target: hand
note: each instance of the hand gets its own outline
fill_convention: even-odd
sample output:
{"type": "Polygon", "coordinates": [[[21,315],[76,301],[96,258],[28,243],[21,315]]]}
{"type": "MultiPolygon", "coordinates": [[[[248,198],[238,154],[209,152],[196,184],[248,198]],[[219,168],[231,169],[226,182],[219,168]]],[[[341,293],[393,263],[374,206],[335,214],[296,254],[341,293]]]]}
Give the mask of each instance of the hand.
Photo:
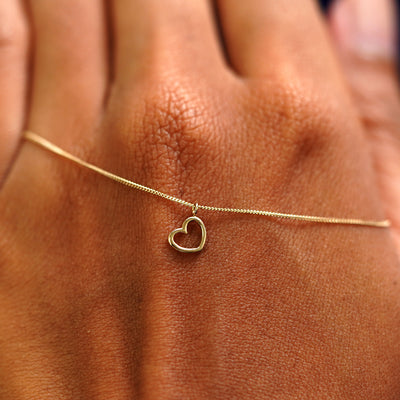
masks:
{"type": "MultiPolygon", "coordinates": [[[[398,257],[388,230],[275,221],[264,217],[198,212],[209,230],[205,250],[198,254],[177,254],[167,243],[167,235],[189,215],[191,210],[112,182],[28,143],[22,143],[0,193],[0,398],[5,399],[235,399],[322,399],[398,399],[400,395],[400,302],[398,257]]],[[[322,20],[312,2],[240,1],[218,2],[222,40],[216,35],[216,17],[205,1],[116,0],[104,9],[101,1],[31,0],[26,22],[16,0],[2,2],[0,13],[17,31],[5,37],[1,65],[13,65],[14,80],[8,83],[14,97],[1,112],[8,115],[8,132],[18,132],[23,124],[72,153],[118,175],[183,198],[205,204],[264,209],[310,214],[381,219],[385,217],[363,127],[328,40],[322,20]],[[28,46],[34,55],[33,73],[24,76],[28,46]],[[28,81],[31,93],[25,124],[23,107],[28,91],[28,81]]],[[[11,150],[19,140],[16,136],[3,139],[11,150]]]]}
{"type": "Polygon", "coordinates": [[[334,2],[330,15],[330,24],[333,36],[336,42],[338,53],[348,80],[359,115],[363,125],[377,176],[377,181],[386,212],[392,223],[392,233],[400,255],[400,108],[399,79],[396,68],[396,12],[393,1],[389,0],[364,2],[355,0],[334,2]]]}

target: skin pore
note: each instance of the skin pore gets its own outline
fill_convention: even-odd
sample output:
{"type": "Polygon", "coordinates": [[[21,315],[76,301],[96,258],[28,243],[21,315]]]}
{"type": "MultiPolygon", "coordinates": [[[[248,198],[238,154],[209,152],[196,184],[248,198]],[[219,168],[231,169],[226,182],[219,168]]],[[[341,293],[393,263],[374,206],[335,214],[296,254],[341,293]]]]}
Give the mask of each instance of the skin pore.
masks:
{"type": "MultiPolygon", "coordinates": [[[[0,3],[0,177],[0,399],[37,399],[398,399],[400,395],[400,353],[399,186],[399,106],[393,59],[381,55],[366,58],[346,43],[342,21],[350,15],[337,4],[326,23],[313,1],[233,0],[109,0],[26,0],[8,0],[0,3]],[[191,214],[186,208],[112,182],[20,140],[25,126],[79,157],[123,177],[193,202],[306,214],[393,220],[392,230],[279,221],[251,215],[229,215],[198,211],[207,227],[207,244],[199,254],[179,254],[168,245],[167,235],[191,214]]],[[[199,233],[194,231],[186,240],[196,242],[199,233]]]]}

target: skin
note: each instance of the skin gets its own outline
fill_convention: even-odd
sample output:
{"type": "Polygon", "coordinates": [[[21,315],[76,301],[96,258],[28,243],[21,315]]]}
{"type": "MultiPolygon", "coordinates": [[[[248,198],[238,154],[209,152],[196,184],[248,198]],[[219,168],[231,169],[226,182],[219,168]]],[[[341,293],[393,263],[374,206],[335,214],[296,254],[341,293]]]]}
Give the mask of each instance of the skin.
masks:
{"type": "MultiPolygon", "coordinates": [[[[160,0],[110,1],[30,0],[24,6],[16,0],[0,1],[0,86],[1,165],[0,220],[0,399],[37,399],[398,399],[400,395],[400,309],[399,230],[397,172],[386,163],[399,161],[398,120],[385,108],[376,120],[362,118],[365,109],[356,94],[366,93],[350,77],[363,67],[394,87],[393,65],[360,61],[337,42],[334,49],[325,23],[313,1],[234,0],[217,2],[218,16],[207,1],[160,0]],[[190,209],[117,184],[19,139],[22,127],[28,127],[76,155],[114,173],[187,200],[206,204],[380,220],[389,215],[395,224],[391,230],[278,221],[262,217],[198,211],[209,233],[204,251],[197,254],[179,254],[167,244],[167,234],[192,213],[190,209]],[[385,136],[393,145],[374,146],[385,136]],[[383,179],[389,169],[394,179],[383,179]],[[215,26],[218,18],[221,38],[215,26]]],[[[195,245],[199,239],[198,232],[192,230],[179,243],[195,245]]],[[[398,117],[397,94],[390,92],[390,111],[398,117]]]]}

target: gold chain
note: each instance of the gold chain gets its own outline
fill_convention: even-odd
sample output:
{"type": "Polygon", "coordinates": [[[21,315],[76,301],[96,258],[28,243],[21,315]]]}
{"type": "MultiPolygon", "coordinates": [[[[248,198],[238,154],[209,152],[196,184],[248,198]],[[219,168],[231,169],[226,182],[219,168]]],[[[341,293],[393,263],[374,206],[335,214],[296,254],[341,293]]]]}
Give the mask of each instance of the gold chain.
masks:
{"type": "MultiPolygon", "coordinates": [[[[27,130],[24,134],[25,139],[77,164],[85,167],[121,184],[143,191],[192,208],[194,216],[199,208],[200,209],[211,211],[260,215],[271,217],[329,224],[334,224],[357,225],[384,228],[390,227],[390,220],[377,221],[352,218],[323,217],[319,216],[301,215],[261,210],[236,208],[219,207],[199,204],[190,202],[137,183],[121,177],[82,160],[57,146],[40,136],[27,130]]],[[[186,233],[185,229],[181,229],[177,230],[186,233]]],[[[177,250],[184,251],[179,245],[177,250]]],[[[198,251],[198,248],[191,251],[198,251]]]]}

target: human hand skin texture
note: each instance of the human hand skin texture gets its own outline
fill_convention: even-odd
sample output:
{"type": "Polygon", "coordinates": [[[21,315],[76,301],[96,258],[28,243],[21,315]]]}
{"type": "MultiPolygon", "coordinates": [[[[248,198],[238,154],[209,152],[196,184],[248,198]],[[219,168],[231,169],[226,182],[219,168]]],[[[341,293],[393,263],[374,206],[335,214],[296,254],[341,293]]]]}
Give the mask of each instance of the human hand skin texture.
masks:
{"type": "MultiPolygon", "coordinates": [[[[392,128],[386,131],[381,119],[365,124],[352,77],[358,66],[342,61],[354,59],[340,36],[340,14],[331,14],[332,36],[313,1],[229,0],[216,2],[218,12],[205,0],[116,0],[107,2],[80,0],[30,0],[25,5],[16,0],[0,1],[0,122],[2,174],[0,197],[0,399],[5,400],[50,399],[400,399],[400,277],[396,238],[399,220],[387,199],[400,200],[392,186],[383,184],[370,141],[371,126],[396,140],[399,125],[379,108],[392,128]],[[255,208],[316,215],[383,220],[388,214],[395,222],[392,230],[274,220],[265,217],[198,212],[209,232],[204,250],[197,254],[179,254],[167,244],[167,234],[191,214],[188,208],[124,187],[19,139],[24,126],[76,155],[118,175],[200,204],[255,208]]],[[[199,233],[194,231],[180,242],[195,244],[199,233]]],[[[400,154],[393,145],[393,161],[400,154]]]]}

